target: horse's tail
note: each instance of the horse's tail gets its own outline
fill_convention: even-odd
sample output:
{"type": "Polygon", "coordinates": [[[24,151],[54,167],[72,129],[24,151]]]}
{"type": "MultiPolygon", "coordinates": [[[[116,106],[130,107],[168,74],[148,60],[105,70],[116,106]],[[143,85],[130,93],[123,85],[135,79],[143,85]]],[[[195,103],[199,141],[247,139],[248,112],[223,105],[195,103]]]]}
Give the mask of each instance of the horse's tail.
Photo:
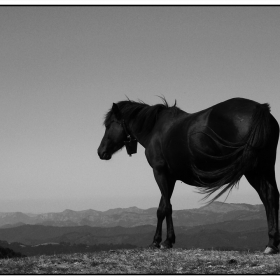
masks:
{"type": "Polygon", "coordinates": [[[210,156],[213,160],[226,161],[229,163],[224,167],[213,171],[205,171],[198,168],[194,165],[192,167],[193,173],[198,180],[196,182],[200,193],[206,194],[205,199],[211,195],[216,191],[220,189],[222,190],[208,203],[212,202],[228,191],[230,193],[234,186],[238,185],[239,181],[245,172],[256,166],[258,164],[259,154],[265,146],[269,137],[270,131],[270,105],[266,103],[264,104],[258,104],[256,109],[252,117],[251,125],[246,137],[242,142],[233,144],[218,137],[214,141],[221,146],[231,146],[231,153],[220,157],[210,156]]]}

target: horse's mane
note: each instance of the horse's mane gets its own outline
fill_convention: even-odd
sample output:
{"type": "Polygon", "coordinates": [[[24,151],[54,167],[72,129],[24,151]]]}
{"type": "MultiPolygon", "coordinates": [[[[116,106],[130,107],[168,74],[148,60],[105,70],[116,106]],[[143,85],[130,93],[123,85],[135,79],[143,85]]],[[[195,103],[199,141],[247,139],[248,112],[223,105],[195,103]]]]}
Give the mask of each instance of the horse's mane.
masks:
{"type": "MultiPolygon", "coordinates": [[[[164,97],[160,97],[162,100],[163,104],[149,105],[140,100],[139,102],[133,101],[129,99],[124,101],[117,102],[118,107],[121,112],[124,119],[128,122],[133,121],[133,124],[137,133],[149,133],[152,129],[157,121],[158,117],[161,112],[169,109],[175,114],[179,109],[176,105],[176,100],[174,106],[169,106],[169,105],[164,97]]],[[[110,109],[105,116],[104,123],[105,127],[110,121],[110,119],[113,114],[112,108],[110,109]]]]}

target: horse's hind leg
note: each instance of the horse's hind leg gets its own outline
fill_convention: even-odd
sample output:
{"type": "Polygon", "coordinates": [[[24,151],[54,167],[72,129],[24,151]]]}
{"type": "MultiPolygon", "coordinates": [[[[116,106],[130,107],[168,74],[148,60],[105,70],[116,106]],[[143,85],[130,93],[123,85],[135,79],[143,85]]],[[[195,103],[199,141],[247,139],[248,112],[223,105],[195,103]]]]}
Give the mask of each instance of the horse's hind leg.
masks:
{"type": "Polygon", "coordinates": [[[260,169],[246,174],[245,175],[250,184],[255,188],[259,195],[264,205],[266,212],[268,226],[268,230],[269,240],[267,247],[263,253],[268,254],[278,253],[279,237],[278,217],[279,203],[279,191],[278,191],[275,177],[274,166],[270,168],[265,168],[265,170],[260,169]]]}

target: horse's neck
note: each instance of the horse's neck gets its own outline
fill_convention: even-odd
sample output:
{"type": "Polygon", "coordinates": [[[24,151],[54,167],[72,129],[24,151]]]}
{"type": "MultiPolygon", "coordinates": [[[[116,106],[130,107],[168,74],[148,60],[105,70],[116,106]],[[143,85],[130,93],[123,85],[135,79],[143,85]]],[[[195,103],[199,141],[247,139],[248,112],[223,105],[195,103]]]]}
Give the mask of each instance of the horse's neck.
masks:
{"type": "Polygon", "coordinates": [[[175,116],[172,112],[168,111],[167,111],[161,114],[161,115],[158,119],[154,127],[156,126],[156,129],[153,128],[153,129],[145,134],[136,132],[135,127],[137,127],[137,119],[129,123],[129,128],[132,134],[143,147],[146,148],[149,144],[154,135],[154,133],[156,133],[159,131],[165,131],[173,125],[176,121],[178,119],[185,116],[189,115],[189,114],[185,112],[180,110],[180,112],[178,111],[175,116]]]}
{"type": "Polygon", "coordinates": [[[149,141],[150,137],[150,135],[148,134],[143,134],[137,133],[135,127],[136,127],[135,123],[131,122],[128,126],[129,126],[129,130],[131,131],[132,136],[136,138],[139,143],[140,143],[145,149],[149,141]]]}

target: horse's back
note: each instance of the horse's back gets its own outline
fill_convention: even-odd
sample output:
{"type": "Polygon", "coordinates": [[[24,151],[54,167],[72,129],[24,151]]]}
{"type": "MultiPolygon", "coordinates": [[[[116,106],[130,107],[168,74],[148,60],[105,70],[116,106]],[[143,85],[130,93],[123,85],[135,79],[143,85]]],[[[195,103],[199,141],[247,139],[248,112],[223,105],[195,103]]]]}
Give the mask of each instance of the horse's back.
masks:
{"type": "Polygon", "coordinates": [[[191,114],[187,114],[179,119],[168,132],[166,136],[168,146],[180,146],[180,143],[191,144],[191,139],[198,137],[205,137],[206,134],[212,133],[225,140],[231,142],[239,142],[247,133],[249,129],[253,115],[259,103],[247,99],[239,98],[235,98],[222,102],[201,111],[191,114]]]}

